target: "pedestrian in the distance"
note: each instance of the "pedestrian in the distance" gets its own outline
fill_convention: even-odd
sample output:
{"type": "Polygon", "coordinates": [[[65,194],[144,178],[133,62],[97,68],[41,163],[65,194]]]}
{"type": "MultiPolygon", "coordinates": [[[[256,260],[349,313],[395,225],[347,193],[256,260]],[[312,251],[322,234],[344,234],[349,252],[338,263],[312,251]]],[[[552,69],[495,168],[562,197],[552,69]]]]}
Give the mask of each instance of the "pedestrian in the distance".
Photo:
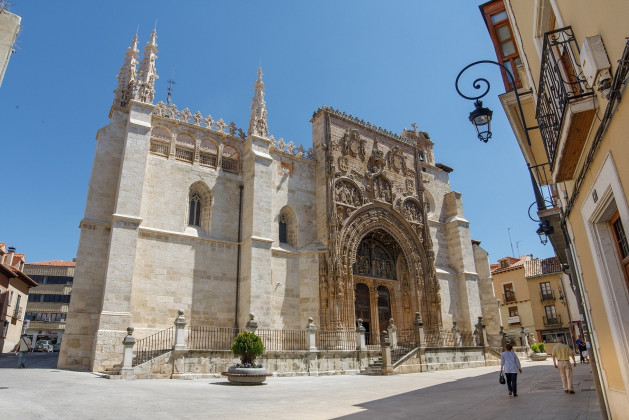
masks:
{"type": "Polygon", "coordinates": [[[573,372],[569,360],[572,356],[574,368],[576,365],[576,360],[574,352],[570,347],[563,343],[557,343],[552,352],[554,367],[559,370],[562,381],[564,392],[572,394],[575,393],[572,381],[573,372]]]}
{"type": "Polygon", "coordinates": [[[579,351],[580,357],[580,363],[585,363],[585,358],[586,346],[582,336],[580,336],[576,341],[576,346],[579,351]]]}
{"type": "Polygon", "coordinates": [[[512,350],[512,344],[508,343],[505,347],[506,349],[501,356],[501,371],[504,371],[509,394],[511,396],[517,397],[517,374],[522,373],[521,366],[519,359],[516,354],[512,350]]]}
{"type": "Polygon", "coordinates": [[[15,345],[14,350],[18,357],[18,368],[25,368],[26,354],[30,351],[31,345],[31,341],[27,334],[22,334],[19,342],[15,345]]]}

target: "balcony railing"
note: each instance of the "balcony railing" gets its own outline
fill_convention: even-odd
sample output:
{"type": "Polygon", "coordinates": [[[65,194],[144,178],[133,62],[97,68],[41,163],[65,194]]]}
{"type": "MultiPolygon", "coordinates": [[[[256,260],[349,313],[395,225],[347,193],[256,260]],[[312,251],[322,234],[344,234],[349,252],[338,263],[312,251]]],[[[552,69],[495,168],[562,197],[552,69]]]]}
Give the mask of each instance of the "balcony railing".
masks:
{"type": "Polygon", "coordinates": [[[546,316],[543,317],[543,320],[544,326],[552,326],[561,325],[561,317],[560,315],[556,315],[555,317],[550,318],[546,316]]]}
{"type": "Polygon", "coordinates": [[[505,291],[505,292],[503,295],[503,300],[505,303],[508,302],[514,302],[516,301],[515,292],[513,291],[505,291]]]}
{"type": "Polygon", "coordinates": [[[555,300],[555,298],[554,291],[552,290],[545,292],[541,292],[540,290],[540,300],[543,301],[555,300]]]}
{"type": "Polygon", "coordinates": [[[585,77],[582,73],[579,63],[579,49],[571,27],[566,27],[545,33],[544,37],[537,109],[536,116],[549,162],[554,167],[560,137],[567,105],[593,95],[593,90],[587,86],[585,77]]]}
{"type": "Polygon", "coordinates": [[[22,315],[23,311],[23,308],[21,307],[16,307],[13,312],[12,317],[16,319],[20,319],[22,315]]]}

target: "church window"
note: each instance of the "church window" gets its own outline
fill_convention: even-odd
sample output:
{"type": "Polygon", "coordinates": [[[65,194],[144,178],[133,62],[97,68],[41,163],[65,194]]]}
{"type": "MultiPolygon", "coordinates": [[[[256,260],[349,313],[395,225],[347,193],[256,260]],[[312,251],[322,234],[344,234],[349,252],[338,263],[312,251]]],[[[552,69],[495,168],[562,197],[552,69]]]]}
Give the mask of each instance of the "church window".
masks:
{"type": "Polygon", "coordinates": [[[151,130],[150,150],[151,154],[167,157],[169,156],[171,139],[172,136],[168,130],[162,127],[156,127],[151,130]]]}
{"type": "Polygon", "coordinates": [[[205,232],[209,232],[210,224],[211,194],[210,189],[202,182],[200,181],[195,183],[190,187],[187,205],[188,203],[186,225],[203,229],[205,232]]]}
{"type": "Polygon", "coordinates": [[[221,165],[224,171],[234,173],[238,173],[240,168],[239,153],[234,147],[230,146],[224,146],[223,149],[221,159],[221,165]]]}
{"type": "Polygon", "coordinates": [[[202,201],[200,196],[198,193],[194,193],[190,199],[190,208],[189,221],[189,225],[196,226],[200,226],[201,216],[202,201]]]}
{"type": "Polygon", "coordinates": [[[215,142],[209,139],[203,139],[200,144],[199,161],[200,165],[205,166],[216,167],[218,160],[218,148],[215,142]]]}
{"type": "Polygon", "coordinates": [[[425,155],[423,150],[420,150],[419,153],[419,159],[421,162],[425,162],[425,155]]]}
{"type": "Polygon", "coordinates": [[[296,216],[293,210],[289,207],[284,207],[280,212],[278,220],[278,238],[280,243],[287,244],[293,247],[293,248],[297,248],[297,223],[296,216]]]}

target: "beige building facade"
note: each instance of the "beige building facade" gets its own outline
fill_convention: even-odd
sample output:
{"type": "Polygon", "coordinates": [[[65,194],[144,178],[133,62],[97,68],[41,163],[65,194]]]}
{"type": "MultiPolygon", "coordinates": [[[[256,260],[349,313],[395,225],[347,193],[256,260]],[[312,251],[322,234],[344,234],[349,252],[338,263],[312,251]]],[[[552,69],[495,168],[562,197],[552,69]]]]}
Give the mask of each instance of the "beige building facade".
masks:
{"type": "Polygon", "coordinates": [[[529,334],[529,338],[546,344],[546,352],[551,353],[555,343],[561,342],[574,347],[574,342],[582,333],[581,324],[574,293],[570,287],[568,276],[563,271],[560,261],[555,257],[543,259],[537,259],[528,254],[520,258],[506,257],[499,260],[497,264],[492,264],[492,275],[495,296],[500,300],[500,313],[504,331],[517,342],[523,327],[529,334]]]}
{"type": "Polygon", "coordinates": [[[24,272],[25,261],[24,254],[16,253],[14,248],[10,247],[7,248],[5,243],[0,243],[0,353],[7,353],[13,351],[14,346],[19,342],[23,329],[26,305],[30,289],[37,286],[37,283],[24,272]]]}
{"type": "Polygon", "coordinates": [[[544,197],[539,206],[540,233],[550,241],[562,263],[568,268],[571,280],[576,287],[588,338],[592,343],[593,370],[608,415],[612,418],[625,418],[629,408],[629,248],[626,234],[629,223],[628,189],[629,185],[629,167],[626,163],[629,150],[626,135],[629,125],[629,105],[621,100],[629,71],[629,46],[626,17],[629,13],[629,3],[622,1],[594,2],[583,0],[538,0],[527,2],[507,0],[484,3],[481,7],[500,62],[513,65],[518,91],[506,82],[507,92],[500,98],[525,158],[544,197]],[[517,99],[522,103],[524,122],[518,110],[517,99]]]}
{"type": "Polygon", "coordinates": [[[304,330],[310,316],[320,330],[354,330],[361,318],[372,343],[378,343],[379,334],[393,317],[399,331],[411,331],[418,312],[427,330],[450,330],[456,321],[459,330],[471,332],[481,315],[490,334],[499,331],[499,317],[493,293],[487,253],[470,237],[468,220],[464,216],[461,194],[450,189],[449,174],[452,169],[435,161],[432,139],[415,126],[399,135],[332,108],[321,107],[312,114],[312,150],[270,136],[261,69],[255,84],[247,132],[218,119],[162,102],[154,104],[156,35],[154,31],[139,62],[136,35],[121,67],[109,124],[98,131],[97,144],[78,250],[74,284],[59,362],[59,367],[99,371],[120,363],[126,327],[133,326],[139,339],[171,326],[180,308],[191,326],[242,327],[253,312],[261,328],[304,330]]]}
{"type": "Polygon", "coordinates": [[[14,51],[13,49],[20,27],[21,17],[9,12],[6,5],[0,3],[0,86],[1,86],[10,58],[14,51]]]}
{"type": "Polygon", "coordinates": [[[64,334],[68,308],[71,296],[75,265],[75,261],[61,261],[57,260],[31,263],[27,263],[24,268],[26,274],[39,284],[31,289],[26,307],[25,319],[29,323],[25,330],[34,344],[39,339],[47,339],[55,343],[60,343],[64,334]]]}

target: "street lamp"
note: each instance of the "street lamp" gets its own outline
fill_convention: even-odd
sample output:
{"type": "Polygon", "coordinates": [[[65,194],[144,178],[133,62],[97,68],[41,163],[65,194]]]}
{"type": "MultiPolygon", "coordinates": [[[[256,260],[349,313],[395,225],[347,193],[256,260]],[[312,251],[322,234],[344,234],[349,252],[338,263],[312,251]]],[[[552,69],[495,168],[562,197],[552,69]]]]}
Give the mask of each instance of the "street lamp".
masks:
{"type": "MultiPolygon", "coordinates": [[[[474,100],[475,109],[469,114],[469,119],[476,129],[478,138],[485,143],[492,137],[491,128],[491,122],[493,111],[488,108],[482,106],[481,99],[489,93],[491,86],[487,79],[480,77],[474,80],[472,86],[477,89],[485,88],[479,95],[473,96],[468,96],[462,93],[459,87],[459,81],[462,74],[468,69],[480,64],[491,64],[499,66],[506,73],[508,80],[512,85],[524,131],[525,137],[529,146],[531,145],[529,134],[531,127],[527,127],[515,79],[509,68],[498,62],[490,60],[481,60],[470,64],[463,68],[457,76],[455,83],[455,87],[458,94],[465,99],[474,100]]],[[[543,245],[547,244],[549,235],[554,233],[553,227],[547,219],[543,220],[537,220],[530,216],[530,207],[529,210],[529,217],[540,224],[536,232],[539,236],[540,240],[543,245]]],[[[530,167],[529,168],[536,201],[531,206],[536,203],[538,212],[546,209],[545,201],[536,182],[530,167]]]]}

